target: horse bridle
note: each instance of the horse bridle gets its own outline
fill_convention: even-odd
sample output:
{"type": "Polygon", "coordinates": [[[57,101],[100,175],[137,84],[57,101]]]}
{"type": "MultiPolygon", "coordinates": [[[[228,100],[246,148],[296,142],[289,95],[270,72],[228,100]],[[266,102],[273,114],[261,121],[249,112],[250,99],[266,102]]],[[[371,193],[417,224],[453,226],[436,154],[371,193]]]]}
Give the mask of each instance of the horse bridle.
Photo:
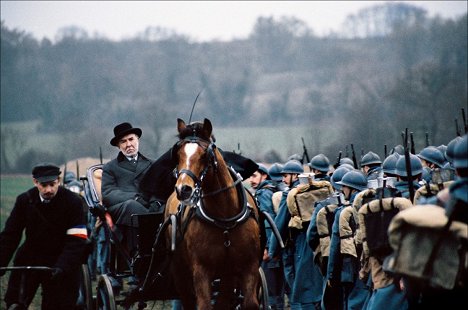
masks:
{"type": "MultiPolygon", "coordinates": [[[[216,195],[230,189],[237,187],[242,186],[242,179],[233,169],[229,167],[229,171],[234,180],[233,184],[211,192],[202,194],[202,182],[208,171],[212,166],[216,171],[218,164],[215,153],[215,149],[216,147],[213,142],[207,141],[198,137],[188,137],[178,142],[179,148],[186,142],[199,144],[201,147],[205,147],[201,143],[209,144],[205,149],[208,154],[207,162],[199,178],[192,171],[187,169],[175,170],[175,175],[177,179],[181,174],[185,174],[192,178],[195,184],[195,189],[191,199],[191,203],[194,207],[196,216],[204,221],[214,225],[226,231],[223,233],[227,239],[228,231],[247,220],[252,215],[252,207],[248,204],[246,195],[242,187],[237,189],[241,194],[242,208],[241,212],[233,217],[226,219],[220,219],[208,215],[204,209],[202,199],[203,198],[216,195]]],[[[224,246],[229,247],[230,242],[226,241],[224,246]]],[[[185,209],[184,205],[181,209],[185,209]]]]}

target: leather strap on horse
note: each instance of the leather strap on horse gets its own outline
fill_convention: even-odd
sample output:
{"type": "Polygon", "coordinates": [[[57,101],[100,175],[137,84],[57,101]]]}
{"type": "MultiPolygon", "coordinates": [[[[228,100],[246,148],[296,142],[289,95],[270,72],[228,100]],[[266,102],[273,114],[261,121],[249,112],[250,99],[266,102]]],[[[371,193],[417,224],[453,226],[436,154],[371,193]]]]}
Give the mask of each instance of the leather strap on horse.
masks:
{"type": "MultiPolygon", "coordinates": [[[[214,225],[224,230],[230,230],[234,228],[238,225],[246,221],[253,215],[252,208],[247,202],[247,198],[241,180],[233,170],[229,168],[231,175],[236,178],[235,183],[229,188],[236,187],[242,203],[242,209],[240,213],[233,217],[226,219],[222,219],[214,217],[209,216],[205,211],[203,207],[203,199],[200,199],[197,204],[195,215],[200,219],[206,222],[214,225]]],[[[257,221],[259,220],[254,217],[257,221]]]]}

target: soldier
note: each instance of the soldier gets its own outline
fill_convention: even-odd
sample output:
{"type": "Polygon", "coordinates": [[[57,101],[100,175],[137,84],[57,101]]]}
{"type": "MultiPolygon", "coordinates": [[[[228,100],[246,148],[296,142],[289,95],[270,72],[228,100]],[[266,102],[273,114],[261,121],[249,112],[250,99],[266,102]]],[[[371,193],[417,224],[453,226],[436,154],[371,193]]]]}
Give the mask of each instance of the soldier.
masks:
{"type": "Polygon", "coordinates": [[[322,271],[325,269],[325,272],[321,273],[326,276],[326,268],[323,269],[323,265],[327,266],[326,265],[326,262],[328,262],[328,253],[326,256],[326,260],[320,250],[322,250],[318,247],[322,237],[318,232],[317,227],[318,226],[317,219],[317,215],[320,211],[324,207],[329,205],[338,203],[336,195],[340,193],[341,189],[341,185],[337,184],[347,171],[353,170],[346,167],[338,167],[333,173],[330,179],[333,189],[334,187],[335,192],[326,199],[318,202],[315,207],[314,212],[312,215],[311,222],[307,231],[307,240],[309,245],[315,252],[315,256],[314,260],[318,265],[322,267],[322,271]]]}
{"type": "Polygon", "coordinates": [[[290,296],[291,308],[305,309],[319,306],[322,297],[323,287],[323,278],[320,272],[318,265],[314,263],[314,254],[306,240],[306,233],[312,219],[316,202],[323,200],[331,195],[333,192],[330,182],[323,180],[310,179],[307,183],[301,184],[290,190],[287,196],[287,205],[291,218],[288,224],[290,239],[290,245],[294,250],[293,270],[295,274],[290,296]]]}
{"type": "Polygon", "coordinates": [[[413,199],[415,197],[410,197],[410,181],[415,191],[420,187],[419,181],[421,180],[423,169],[422,164],[420,160],[416,155],[410,154],[409,158],[411,175],[409,175],[406,164],[406,160],[404,156],[402,156],[398,159],[396,163],[395,172],[397,176],[397,182],[395,183],[395,187],[399,192],[402,197],[413,199]]]}
{"type": "Polygon", "coordinates": [[[397,174],[396,173],[396,163],[400,157],[401,155],[395,152],[387,157],[384,161],[382,165],[382,170],[384,178],[385,177],[392,177],[396,178],[397,174]]]}
{"type": "Polygon", "coordinates": [[[327,269],[327,287],[341,291],[341,295],[336,298],[342,298],[344,309],[361,309],[369,295],[369,292],[364,283],[358,276],[358,262],[360,255],[360,251],[356,248],[355,237],[357,226],[357,215],[352,205],[353,201],[357,194],[367,188],[367,180],[363,173],[358,171],[348,171],[337,184],[342,186],[341,190],[344,196],[347,201],[345,205],[339,206],[335,211],[334,222],[332,228],[330,244],[330,254],[327,269]]]}
{"type": "MultiPolygon", "coordinates": [[[[284,276],[280,261],[274,260],[268,258],[268,246],[264,250],[264,258],[261,265],[265,273],[265,275],[268,285],[268,296],[271,309],[283,309],[284,305],[284,276]]],[[[272,199],[273,193],[277,191],[276,187],[273,183],[268,173],[268,169],[263,165],[259,163],[258,168],[250,178],[250,183],[252,188],[255,189],[255,197],[261,211],[268,213],[274,220],[277,214],[274,210],[272,199]]],[[[267,246],[272,233],[272,229],[269,222],[265,220],[265,225],[267,241],[267,246]]]]}
{"type": "Polygon", "coordinates": [[[445,163],[445,159],[443,153],[434,146],[429,146],[420,151],[422,152],[416,155],[420,158],[423,169],[423,180],[430,184],[432,177],[432,172],[437,168],[442,168],[445,163]]]}
{"type": "Polygon", "coordinates": [[[375,180],[377,180],[377,178],[382,176],[382,170],[381,166],[382,162],[380,158],[376,153],[372,152],[369,152],[363,156],[361,160],[361,168],[362,172],[366,175],[368,181],[375,180]]]}
{"type": "Polygon", "coordinates": [[[401,144],[397,145],[392,149],[391,154],[392,154],[396,153],[400,155],[404,155],[404,148],[401,144]]]}
{"type": "Polygon", "coordinates": [[[444,168],[448,168],[454,170],[453,164],[453,160],[455,145],[461,140],[461,136],[457,136],[448,143],[446,150],[444,155],[448,162],[448,166],[444,166],[444,168]]]}
{"type": "Polygon", "coordinates": [[[279,191],[283,191],[285,189],[285,185],[282,181],[282,176],[281,172],[283,168],[283,165],[279,163],[274,163],[269,167],[268,172],[269,175],[273,183],[279,191]]]}
{"type": "Polygon", "coordinates": [[[354,164],[353,160],[347,157],[345,157],[340,159],[339,166],[341,166],[345,164],[351,165],[354,169],[354,164]]]}
{"type": "Polygon", "coordinates": [[[290,160],[284,164],[282,171],[282,180],[286,185],[285,189],[282,193],[279,209],[275,219],[275,223],[278,228],[281,237],[285,242],[285,248],[281,251],[280,251],[277,239],[274,235],[271,236],[268,247],[268,255],[265,259],[271,259],[269,258],[278,259],[280,256],[282,261],[286,288],[285,286],[286,293],[290,298],[290,294],[294,280],[295,273],[294,272],[294,248],[292,242],[290,239],[288,225],[291,217],[287,207],[287,196],[290,190],[299,184],[299,174],[304,172],[302,165],[298,160],[290,160]]]}
{"type": "Polygon", "coordinates": [[[319,180],[324,180],[328,181],[330,180],[330,176],[328,174],[330,167],[330,163],[328,158],[323,154],[319,154],[313,157],[308,165],[309,166],[312,173],[314,173],[314,179],[318,181],[319,180]]]}
{"type": "Polygon", "coordinates": [[[385,260],[387,269],[402,276],[405,290],[408,297],[409,309],[439,309],[443,308],[456,309],[464,309],[468,307],[466,295],[467,279],[467,268],[468,238],[466,232],[468,228],[468,136],[464,135],[454,147],[453,163],[458,178],[449,187],[438,193],[438,205],[432,205],[416,206],[398,213],[392,221],[388,230],[390,243],[394,251],[391,257],[385,260]]]}

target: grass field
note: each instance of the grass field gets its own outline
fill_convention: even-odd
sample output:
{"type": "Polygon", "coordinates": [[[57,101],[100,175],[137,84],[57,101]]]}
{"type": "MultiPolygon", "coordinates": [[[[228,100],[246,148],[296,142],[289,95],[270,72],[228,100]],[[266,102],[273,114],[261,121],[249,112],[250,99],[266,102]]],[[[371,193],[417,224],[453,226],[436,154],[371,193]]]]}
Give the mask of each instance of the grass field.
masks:
{"type": "MultiPolygon", "coordinates": [[[[0,229],[3,230],[4,226],[6,220],[10,214],[15,202],[17,196],[33,186],[32,180],[29,175],[1,175],[0,178],[0,225],[1,225],[0,229]]],[[[3,300],[7,285],[8,274],[0,278],[0,290],[1,304],[0,309],[4,309],[4,304],[3,300]]],[[[29,309],[40,309],[40,304],[37,296],[29,309]]]]}

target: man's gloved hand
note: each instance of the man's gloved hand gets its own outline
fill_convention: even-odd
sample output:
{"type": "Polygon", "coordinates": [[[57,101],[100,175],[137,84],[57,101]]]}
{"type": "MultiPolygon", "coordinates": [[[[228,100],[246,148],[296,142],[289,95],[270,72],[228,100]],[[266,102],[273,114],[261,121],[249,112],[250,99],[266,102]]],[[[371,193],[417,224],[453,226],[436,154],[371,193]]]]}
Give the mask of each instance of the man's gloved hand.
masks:
{"type": "Polygon", "coordinates": [[[56,267],[52,269],[50,280],[52,281],[56,281],[60,280],[64,273],[62,269],[60,268],[56,267]]]}

